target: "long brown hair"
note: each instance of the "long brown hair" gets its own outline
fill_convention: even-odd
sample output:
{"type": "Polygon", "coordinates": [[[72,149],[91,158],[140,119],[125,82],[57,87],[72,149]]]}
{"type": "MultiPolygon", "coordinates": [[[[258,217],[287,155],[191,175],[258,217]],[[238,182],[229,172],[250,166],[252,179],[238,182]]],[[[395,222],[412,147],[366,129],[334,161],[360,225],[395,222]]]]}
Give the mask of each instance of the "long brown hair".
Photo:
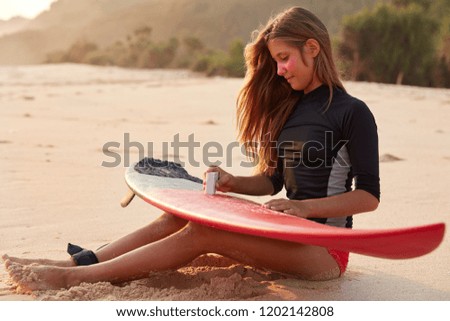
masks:
{"type": "Polygon", "coordinates": [[[255,157],[257,163],[256,172],[269,175],[273,173],[277,162],[276,141],[285,123],[292,112],[300,93],[293,90],[283,77],[277,76],[277,66],[270,54],[267,44],[270,39],[280,39],[293,46],[298,47],[301,54],[303,46],[308,39],[315,39],[320,44],[320,51],[314,62],[315,74],[322,83],[327,84],[330,89],[329,105],[331,101],[334,87],[340,88],[345,91],[344,87],[338,76],[338,72],[332,57],[330,37],[324,24],[313,14],[307,10],[299,7],[294,7],[281,13],[274,18],[270,19],[265,27],[254,33],[254,40],[245,47],[245,58],[247,70],[245,79],[245,83],[238,96],[237,103],[237,124],[239,131],[239,140],[246,145],[249,155],[255,157]]]}

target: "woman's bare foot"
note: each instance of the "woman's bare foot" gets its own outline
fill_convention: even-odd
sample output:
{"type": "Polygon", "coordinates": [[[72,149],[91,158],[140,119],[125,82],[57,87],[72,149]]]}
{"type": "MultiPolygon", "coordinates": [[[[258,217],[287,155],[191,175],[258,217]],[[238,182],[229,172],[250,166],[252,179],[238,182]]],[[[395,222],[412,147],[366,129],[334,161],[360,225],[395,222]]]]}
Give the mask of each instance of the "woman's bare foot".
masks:
{"type": "Polygon", "coordinates": [[[5,266],[13,282],[18,285],[18,290],[22,292],[29,292],[39,290],[45,290],[67,288],[77,285],[80,283],[69,278],[70,273],[70,269],[54,266],[36,265],[38,264],[24,265],[7,260],[5,262],[5,266]]]}
{"type": "Polygon", "coordinates": [[[69,267],[76,266],[72,259],[65,260],[61,260],[39,259],[30,259],[14,257],[11,257],[5,253],[2,257],[3,261],[7,261],[8,260],[14,263],[17,263],[23,265],[28,265],[35,264],[52,266],[65,267],[69,267]]]}

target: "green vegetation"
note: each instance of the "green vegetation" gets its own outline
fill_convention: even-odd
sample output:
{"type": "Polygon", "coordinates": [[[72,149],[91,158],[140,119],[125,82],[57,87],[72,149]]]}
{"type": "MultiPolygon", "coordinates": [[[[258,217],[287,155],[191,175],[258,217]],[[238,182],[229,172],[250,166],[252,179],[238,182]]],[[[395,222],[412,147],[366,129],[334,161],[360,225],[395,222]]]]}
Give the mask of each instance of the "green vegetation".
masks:
{"type": "Polygon", "coordinates": [[[292,5],[300,5],[313,11],[323,20],[329,29],[340,59],[339,64],[346,78],[353,80],[450,88],[450,0],[278,0],[250,0],[243,2],[239,0],[212,1],[206,0],[134,0],[126,3],[119,0],[110,0],[106,9],[106,3],[86,0],[72,1],[64,0],[55,5],[53,10],[36,21],[47,32],[33,31],[33,35],[21,33],[21,38],[8,37],[0,38],[0,46],[5,42],[4,48],[15,48],[0,52],[0,63],[2,54],[17,59],[30,59],[31,51],[19,48],[30,42],[37,51],[46,49],[47,62],[68,62],[118,66],[132,68],[183,68],[211,75],[241,77],[245,74],[243,55],[244,45],[249,39],[251,31],[266,20],[272,14],[292,5]],[[63,21],[69,21],[66,25],[72,25],[75,11],[85,9],[87,5],[96,7],[84,21],[76,20],[80,27],[70,29],[65,32],[63,21]],[[56,40],[45,38],[51,34],[56,40]],[[89,30],[88,35],[78,30],[89,30]],[[14,41],[18,42],[17,46],[12,46],[14,41]],[[341,38],[337,37],[340,28],[341,38]],[[151,27],[147,26],[151,20],[151,27]]]}
{"type": "Polygon", "coordinates": [[[92,64],[97,65],[112,65],[130,68],[144,68],[148,69],[159,68],[186,68],[212,76],[218,75],[232,77],[243,77],[245,73],[243,52],[245,47],[241,40],[232,41],[228,52],[208,49],[197,37],[187,37],[180,42],[177,38],[172,38],[165,42],[154,42],[151,37],[152,31],[151,27],[145,26],[134,31],[132,35],[128,35],[125,41],[118,41],[104,48],[85,40],[76,41],[67,51],[56,51],[47,55],[46,63],[63,63],[63,62],[92,64]]]}
{"type": "Polygon", "coordinates": [[[429,0],[393,0],[389,3],[380,4],[370,11],[366,10],[346,18],[343,23],[343,40],[338,46],[339,53],[343,60],[346,72],[350,79],[423,86],[450,87],[450,59],[449,55],[450,39],[450,0],[433,1],[429,0]]]}

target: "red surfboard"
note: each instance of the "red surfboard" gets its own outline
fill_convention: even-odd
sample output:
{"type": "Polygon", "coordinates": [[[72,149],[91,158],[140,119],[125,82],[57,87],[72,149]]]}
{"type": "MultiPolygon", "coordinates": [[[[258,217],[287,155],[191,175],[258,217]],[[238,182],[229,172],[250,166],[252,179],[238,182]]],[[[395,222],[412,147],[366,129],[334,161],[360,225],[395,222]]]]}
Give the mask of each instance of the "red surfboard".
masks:
{"type": "Polygon", "coordinates": [[[147,202],[164,211],[194,222],[227,231],[314,245],[376,257],[392,259],[402,259],[418,257],[429,253],[438,247],[443,239],[446,225],[442,223],[411,227],[390,229],[378,229],[362,230],[334,227],[321,224],[305,219],[270,210],[257,203],[241,198],[221,193],[210,195],[204,194],[202,184],[185,179],[156,176],[139,173],[134,167],[130,167],[125,174],[126,181],[132,192],[147,202]]]}

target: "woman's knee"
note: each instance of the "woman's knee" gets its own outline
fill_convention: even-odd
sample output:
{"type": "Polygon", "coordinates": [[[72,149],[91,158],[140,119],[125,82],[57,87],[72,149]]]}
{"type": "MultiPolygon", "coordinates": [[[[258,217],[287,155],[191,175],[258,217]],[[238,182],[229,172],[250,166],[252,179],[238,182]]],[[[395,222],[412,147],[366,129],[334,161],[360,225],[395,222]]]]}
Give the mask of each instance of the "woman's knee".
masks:
{"type": "Polygon", "coordinates": [[[205,235],[208,234],[208,230],[211,229],[207,227],[207,226],[190,221],[188,221],[185,228],[186,232],[200,237],[205,235]]]}
{"type": "Polygon", "coordinates": [[[188,222],[188,221],[174,215],[170,213],[165,212],[157,219],[161,222],[173,225],[177,225],[181,227],[187,224],[188,222]]]}
{"type": "Polygon", "coordinates": [[[213,233],[212,234],[213,229],[204,225],[189,221],[183,229],[183,233],[194,243],[199,247],[205,250],[209,250],[214,242],[213,233]]]}

